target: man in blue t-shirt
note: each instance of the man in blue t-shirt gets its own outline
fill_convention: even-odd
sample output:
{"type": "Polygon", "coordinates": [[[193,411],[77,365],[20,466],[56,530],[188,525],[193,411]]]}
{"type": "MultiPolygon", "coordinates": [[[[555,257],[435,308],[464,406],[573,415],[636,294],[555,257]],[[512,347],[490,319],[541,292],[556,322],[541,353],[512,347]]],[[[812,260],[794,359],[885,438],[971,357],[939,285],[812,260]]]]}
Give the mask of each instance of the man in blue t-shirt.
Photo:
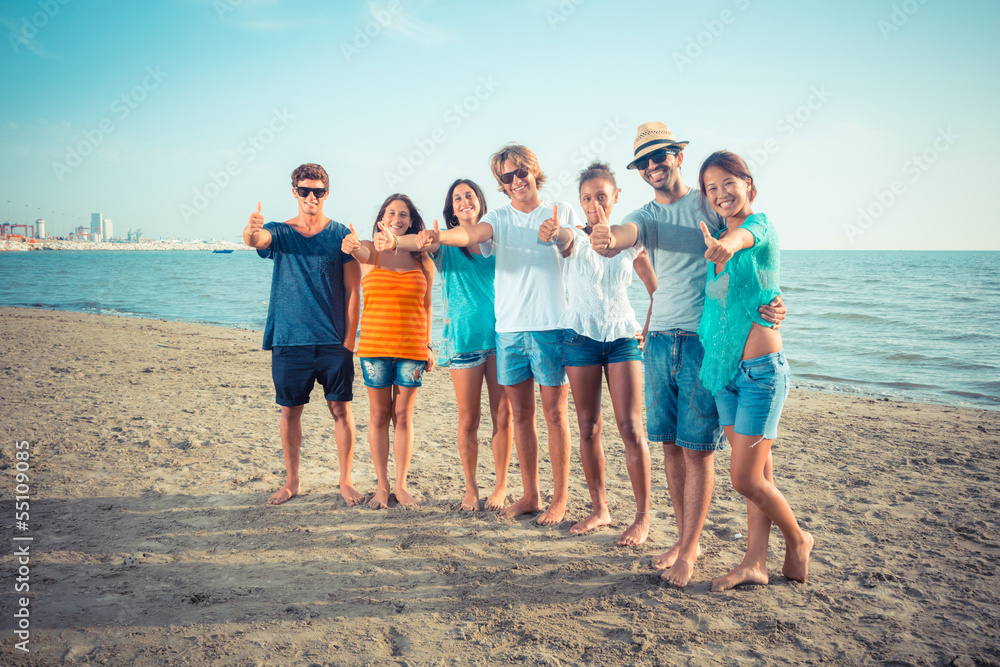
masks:
{"type": "MultiPolygon", "coordinates": [[[[596,225],[590,239],[595,251],[609,256],[640,243],[647,251],[657,277],[644,353],[645,395],[648,440],[662,443],[668,487],[678,526],[679,540],[667,551],[651,559],[654,568],[666,570],[661,577],[680,588],[689,583],[700,548],[699,541],[714,490],[714,451],[721,448],[721,432],[714,398],[698,379],[703,350],[696,332],[701,318],[707,270],[705,237],[698,224],[703,220],[713,234],[725,224],[725,220],[704,205],[699,192],[684,184],[680,173],[687,141],[679,141],[663,122],[640,124],[634,144],[634,158],[627,169],[636,169],[654,191],[654,200],[626,216],[619,226],[596,225]]],[[[785,308],[779,297],[759,309],[765,319],[778,324],[784,318],[785,308]]]]}
{"type": "Polygon", "coordinates": [[[259,255],[274,261],[267,319],[262,349],[272,350],[272,376],[281,413],[280,432],[286,468],[286,483],[267,500],[268,504],[281,504],[300,493],[299,458],[302,437],[301,415],[316,381],[322,384],[330,412],[335,422],[335,436],[340,467],[340,493],[348,505],[358,505],[364,498],[353,486],[351,475],[355,437],[355,424],[351,408],[353,396],[354,364],[353,355],[359,318],[360,269],[353,258],[341,252],[342,239],[349,234],[349,228],[324,216],[323,207],[329,191],[329,176],[321,165],[309,163],[298,166],[292,173],[293,192],[298,204],[298,216],[284,222],[264,222],[260,201],[243,232],[244,242],[257,249],[259,255]]]}

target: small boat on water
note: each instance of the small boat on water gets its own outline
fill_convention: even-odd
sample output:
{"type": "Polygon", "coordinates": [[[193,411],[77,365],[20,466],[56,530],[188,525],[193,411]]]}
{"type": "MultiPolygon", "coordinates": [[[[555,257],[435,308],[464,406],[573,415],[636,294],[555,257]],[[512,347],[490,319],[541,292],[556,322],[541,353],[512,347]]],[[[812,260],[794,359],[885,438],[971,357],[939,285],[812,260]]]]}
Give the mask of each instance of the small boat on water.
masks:
{"type": "Polygon", "coordinates": [[[217,249],[212,251],[214,252],[212,253],[219,254],[227,254],[232,253],[235,251],[232,249],[217,249]]]}

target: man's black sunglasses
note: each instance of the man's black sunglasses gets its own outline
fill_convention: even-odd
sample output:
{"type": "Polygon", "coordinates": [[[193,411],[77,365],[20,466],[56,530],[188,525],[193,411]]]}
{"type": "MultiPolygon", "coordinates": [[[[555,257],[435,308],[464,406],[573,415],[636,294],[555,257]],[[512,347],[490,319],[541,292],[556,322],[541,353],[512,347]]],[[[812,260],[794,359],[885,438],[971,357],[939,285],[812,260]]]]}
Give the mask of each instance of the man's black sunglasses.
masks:
{"type": "Polygon", "coordinates": [[[672,155],[676,156],[679,152],[679,150],[675,148],[667,148],[657,150],[640,159],[635,161],[635,167],[639,170],[645,170],[651,161],[657,163],[663,163],[666,159],[667,155],[672,155]]]}
{"type": "Polygon", "coordinates": [[[327,194],[328,190],[327,188],[296,187],[295,189],[299,197],[304,198],[308,198],[310,191],[315,195],[317,199],[322,199],[327,194]]]}
{"type": "Polygon", "coordinates": [[[528,176],[529,172],[528,170],[522,167],[517,169],[514,171],[505,173],[501,175],[500,179],[502,183],[507,184],[511,184],[515,175],[520,179],[524,179],[528,176]]]}

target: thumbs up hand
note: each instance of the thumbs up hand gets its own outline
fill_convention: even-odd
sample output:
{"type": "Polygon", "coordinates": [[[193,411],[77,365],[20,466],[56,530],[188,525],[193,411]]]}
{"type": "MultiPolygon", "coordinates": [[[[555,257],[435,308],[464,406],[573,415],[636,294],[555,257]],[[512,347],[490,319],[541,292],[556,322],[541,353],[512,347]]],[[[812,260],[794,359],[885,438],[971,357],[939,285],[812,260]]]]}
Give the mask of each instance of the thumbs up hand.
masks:
{"type": "Polygon", "coordinates": [[[590,238],[592,248],[598,253],[602,253],[612,249],[614,241],[610,226],[603,208],[599,204],[597,208],[598,222],[592,228],[590,238]]]}
{"type": "Polygon", "coordinates": [[[251,235],[262,229],[264,223],[264,219],[262,213],[262,206],[259,200],[256,211],[249,216],[248,229],[251,235]]]}
{"type": "Polygon", "coordinates": [[[557,204],[553,206],[552,217],[545,220],[539,227],[538,237],[540,242],[546,244],[550,243],[557,239],[559,233],[558,206],[557,204]]]}
{"type": "Polygon", "coordinates": [[[417,245],[419,249],[423,249],[432,245],[436,245],[440,243],[440,231],[438,222],[435,218],[433,222],[433,229],[425,229],[419,232],[417,236],[417,245]]]}
{"type": "Polygon", "coordinates": [[[382,221],[378,223],[379,230],[375,235],[373,239],[373,243],[377,252],[382,252],[388,250],[395,250],[397,243],[397,238],[382,221]]]}
{"type": "Polygon", "coordinates": [[[713,262],[721,269],[734,255],[734,251],[723,241],[713,238],[704,221],[700,221],[700,225],[707,248],[705,258],[713,262]]]}
{"type": "Polygon", "coordinates": [[[342,252],[346,254],[353,254],[361,248],[361,242],[352,224],[349,227],[351,233],[344,237],[342,244],[342,252]]]}

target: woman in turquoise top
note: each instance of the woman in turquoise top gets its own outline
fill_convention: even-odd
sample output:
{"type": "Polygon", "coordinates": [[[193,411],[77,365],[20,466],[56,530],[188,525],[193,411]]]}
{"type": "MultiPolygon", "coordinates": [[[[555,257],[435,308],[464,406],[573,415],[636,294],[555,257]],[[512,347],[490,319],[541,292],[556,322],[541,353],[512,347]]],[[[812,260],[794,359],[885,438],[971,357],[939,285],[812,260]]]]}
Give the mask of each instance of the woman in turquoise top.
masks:
{"type": "Polygon", "coordinates": [[[699,178],[702,194],[717,213],[726,219],[726,225],[714,238],[703,221],[701,226],[707,248],[708,270],[705,303],[698,334],[705,351],[699,378],[715,397],[721,424],[732,447],[731,474],[734,489],[747,498],[748,542],[745,559],[727,575],[713,581],[712,589],[717,592],[745,583],[768,584],[766,565],[767,545],[772,522],[778,525],[786,541],[786,553],[782,573],[789,579],[805,582],[814,537],[800,528],[786,499],[773,483],[771,447],[788,389],[789,369],[782,351],[781,333],[760,317],[756,307],[778,295],[779,255],[776,231],[763,214],[754,214],[750,206],[757,191],[745,162],[738,156],[725,150],[711,154],[701,167],[699,178]]]}
{"type": "MultiPolygon", "coordinates": [[[[459,421],[458,448],[467,487],[460,509],[470,511],[479,510],[479,489],[476,477],[478,458],[478,429],[481,417],[481,393],[484,379],[487,385],[493,426],[492,445],[496,480],[493,492],[485,502],[486,510],[500,510],[505,505],[507,477],[513,439],[510,406],[502,386],[497,383],[494,296],[495,257],[483,257],[478,246],[467,248],[432,245],[427,248],[442,278],[442,295],[445,305],[445,316],[439,364],[448,364],[456,394],[459,421]]],[[[443,214],[447,227],[472,226],[478,223],[487,210],[484,196],[479,186],[471,180],[459,179],[452,184],[447,193],[443,214]]],[[[410,250],[416,236],[398,237],[380,232],[374,239],[376,245],[410,250]]]]}

